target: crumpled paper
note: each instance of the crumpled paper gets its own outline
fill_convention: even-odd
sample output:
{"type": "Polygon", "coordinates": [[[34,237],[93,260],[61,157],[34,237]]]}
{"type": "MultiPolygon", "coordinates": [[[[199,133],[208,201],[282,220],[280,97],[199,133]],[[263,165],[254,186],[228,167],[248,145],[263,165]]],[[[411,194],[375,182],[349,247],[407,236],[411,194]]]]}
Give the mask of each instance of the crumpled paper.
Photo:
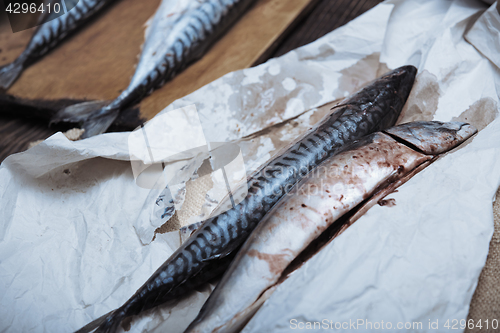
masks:
{"type": "MultiPolygon", "coordinates": [[[[60,132],[34,148],[7,158],[0,167],[0,296],[0,332],[62,332],[73,331],[123,304],[180,244],[179,233],[155,234],[156,225],[148,224],[148,214],[141,214],[151,190],[139,187],[134,180],[127,143],[130,133],[111,133],[71,143],[60,132]],[[153,234],[155,239],[145,243],[140,241],[153,234]]],[[[431,119],[440,120],[465,119],[481,129],[497,116],[499,74],[497,66],[469,43],[480,43],[489,30],[473,22],[486,8],[480,1],[386,1],[351,22],[312,43],[259,66],[228,74],[167,107],[159,115],[195,104],[207,142],[236,142],[240,146],[248,174],[321,118],[333,103],[354,92],[389,68],[410,64],[418,67],[419,75],[404,111],[403,120],[431,119]],[[485,33],[468,36],[468,42],[463,38],[464,32],[482,28],[485,33]]],[[[481,269],[484,264],[493,228],[491,202],[498,185],[497,121],[478,135],[467,147],[436,162],[392,195],[397,200],[396,208],[375,207],[317,256],[285,282],[265,304],[245,330],[251,331],[289,331],[291,314],[298,320],[319,319],[358,319],[416,321],[464,319],[481,269]],[[292,303],[288,308],[278,306],[279,302],[292,303]]],[[[197,313],[211,290],[208,285],[184,299],[165,305],[134,320],[130,331],[182,332],[197,313]]],[[[209,214],[215,203],[203,214],[209,214]]]]}
{"type": "MultiPolygon", "coordinates": [[[[442,158],[414,177],[387,198],[395,199],[396,207],[375,206],[342,234],[296,272],[278,288],[246,326],[243,332],[288,332],[292,330],[320,331],[325,330],[366,332],[377,331],[409,331],[414,332],[464,330],[470,302],[487,255],[489,242],[493,232],[492,201],[500,183],[500,119],[497,119],[477,135],[472,142],[463,148],[442,158]]],[[[419,76],[406,106],[403,120],[467,120],[482,129],[498,115],[498,67],[476,50],[488,47],[483,54],[494,54],[498,45],[485,43],[499,32],[488,23],[500,20],[495,4],[474,22],[484,9],[481,3],[470,1],[391,1],[394,5],[380,59],[390,68],[411,63],[419,68],[419,76]],[[463,39],[465,33],[467,38],[477,49],[463,39]]]]}
{"type": "Polygon", "coordinates": [[[445,331],[454,326],[461,331],[465,328],[469,305],[488,252],[488,246],[493,232],[492,217],[492,199],[498,188],[500,177],[500,119],[497,119],[465,147],[436,161],[386,198],[395,200],[396,207],[374,206],[340,236],[330,243],[282,284],[277,289],[247,325],[242,332],[288,332],[292,329],[306,329],[310,327],[326,330],[370,332],[375,331],[406,331],[410,332],[445,331]]]}

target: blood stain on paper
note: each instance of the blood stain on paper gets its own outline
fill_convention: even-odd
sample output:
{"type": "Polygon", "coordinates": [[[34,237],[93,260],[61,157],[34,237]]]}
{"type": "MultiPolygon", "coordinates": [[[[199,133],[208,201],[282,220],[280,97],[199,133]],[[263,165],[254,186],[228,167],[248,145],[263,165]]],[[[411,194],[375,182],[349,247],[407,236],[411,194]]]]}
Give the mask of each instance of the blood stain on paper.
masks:
{"type": "Polygon", "coordinates": [[[388,64],[381,62],[380,61],[376,76],[377,78],[382,76],[392,70],[386,65],[388,64]]]}
{"type": "Polygon", "coordinates": [[[396,200],[393,198],[389,198],[391,199],[382,199],[377,202],[379,204],[377,205],[383,206],[392,207],[396,205],[396,200]]]}
{"type": "Polygon", "coordinates": [[[247,255],[251,257],[256,257],[261,260],[268,262],[270,272],[274,275],[278,274],[286,267],[289,262],[288,259],[288,255],[280,253],[281,254],[272,254],[264,253],[260,252],[255,249],[252,249],[248,251],[247,255]]]}
{"type": "Polygon", "coordinates": [[[128,317],[130,318],[126,318],[122,321],[121,325],[123,330],[126,332],[130,331],[131,327],[132,318],[128,317]]]}
{"type": "Polygon", "coordinates": [[[283,63],[279,72],[271,73],[266,69],[256,75],[243,71],[234,72],[233,75],[224,78],[224,83],[235,88],[228,98],[228,102],[230,110],[242,110],[232,115],[239,124],[248,124],[247,128],[243,129],[246,135],[281,122],[287,118],[299,115],[321,100],[320,92],[324,90],[322,76],[318,73],[310,70],[305,66],[291,66],[283,63]],[[295,109],[286,103],[294,98],[300,100],[304,106],[295,109]],[[286,90],[292,86],[283,86],[284,82],[294,82],[293,90],[286,90]]]}
{"type": "Polygon", "coordinates": [[[437,110],[440,94],[440,88],[436,76],[426,70],[424,70],[416,77],[414,85],[408,98],[406,104],[401,113],[398,123],[405,123],[415,121],[432,121],[437,110]]]}
{"type": "Polygon", "coordinates": [[[346,97],[354,93],[373,80],[377,77],[377,72],[379,68],[380,61],[379,63],[380,54],[379,52],[375,52],[361,59],[351,66],[340,71],[342,75],[338,81],[338,87],[333,94],[336,98],[346,97]]]}
{"type": "Polygon", "coordinates": [[[459,121],[468,123],[476,127],[480,131],[483,129],[498,116],[498,106],[496,101],[490,97],[486,97],[480,99],[471,105],[457,117],[453,117],[451,121],[459,121]]]}
{"type": "Polygon", "coordinates": [[[321,61],[326,60],[330,60],[333,55],[335,54],[335,51],[330,45],[326,44],[322,44],[318,49],[319,53],[313,54],[308,50],[300,48],[296,50],[297,55],[298,59],[302,61],[306,60],[321,61]]]}

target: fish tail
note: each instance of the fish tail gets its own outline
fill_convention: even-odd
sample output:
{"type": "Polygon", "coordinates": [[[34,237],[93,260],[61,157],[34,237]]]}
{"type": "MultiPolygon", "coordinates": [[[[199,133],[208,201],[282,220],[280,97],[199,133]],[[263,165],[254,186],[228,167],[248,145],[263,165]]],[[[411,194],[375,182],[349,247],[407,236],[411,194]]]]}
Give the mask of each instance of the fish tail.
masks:
{"type": "Polygon", "coordinates": [[[117,117],[119,113],[119,109],[108,107],[109,102],[105,101],[90,101],[69,106],[61,110],[51,118],[50,124],[62,122],[77,123],[81,123],[81,128],[85,130],[81,138],[87,138],[105,132],[117,117]]]}
{"type": "Polygon", "coordinates": [[[106,320],[114,311],[110,311],[112,312],[109,312],[89,323],[78,330],[73,333],[89,333],[93,331],[105,322],[106,320]]]}
{"type": "Polygon", "coordinates": [[[104,320],[97,328],[94,333],[112,333],[116,332],[120,324],[125,317],[125,312],[117,310],[107,316],[104,320]]]}
{"type": "Polygon", "coordinates": [[[99,116],[94,118],[90,118],[83,123],[81,128],[85,130],[81,138],[88,138],[100,134],[104,133],[111,125],[115,120],[119,114],[119,110],[110,110],[99,116]]]}
{"type": "Polygon", "coordinates": [[[4,66],[0,67],[0,89],[5,91],[15,82],[20,75],[24,67],[24,62],[19,58],[13,62],[4,66]]]}

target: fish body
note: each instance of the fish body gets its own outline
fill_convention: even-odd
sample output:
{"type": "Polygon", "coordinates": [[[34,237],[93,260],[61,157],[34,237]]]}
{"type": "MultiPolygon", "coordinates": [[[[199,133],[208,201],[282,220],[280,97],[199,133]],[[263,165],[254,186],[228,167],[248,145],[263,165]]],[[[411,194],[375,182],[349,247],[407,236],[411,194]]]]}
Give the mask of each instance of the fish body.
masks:
{"type": "Polygon", "coordinates": [[[260,221],[287,192],[315,167],[338,151],[344,145],[366,135],[392,126],[396,121],[412,87],[416,73],[416,68],[412,66],[404,66],[393,71],[374,81],[340,105],[334,108],[336,112],[329,114],[307,133],[295,142],[279,156],[271,160],[248,180],[248,193],[244,200],[233,208],[207,220],[185,241],[129,300],[106,319],[97,332],[113,332],[119,323],[125,318],[157,305],[180,285],[191,279],[210,267],[220,265],[222,259],[231,254],[240,247],[260,221]]]}
{"type": "MultiPolygon", "coordinates": [[[[181,298],[197,288],[204,285],[212,280],[221,276],[234,258],[237,253],[234,253],[221,259],[218,265],[207,266],[195,276],[181,284],[174,290],[171,293],[165,294],[163,298],[157,300],[149,306],[147,305],[143,308],[146,310],[155,306],[155,305],[164,303],[181,298]]],[[[108,320],[110,315],[115,311],[111,311],[89,323],[75,332],[76,333],[88,333],[93,331],[108,320]]]]}
{"type": "Polygon", "coordinates": [[[21,74],[23,70],[53,49],[58,45],[71,33],[75,31],[86,23],[90,18],[96,14],[108,4],[116,0],[80,0],[74,5],[75,0],[67,1],[66,7],[72,8],[67,13],[58,17],[39,26],[33,35],[26,48],[19,57],[10,64],[0,67],[0,89],[7,90],[21,74]]]}
{"type": "Polygon", "coordinates": [[[278,204],[271,214],[266,217],[251,234],[196,318],[185,333],[237,332],[242,328],[260,306],[272,293],[282,278],[285,270],[296,257],[342,216],[359,205],[375,192],[379,191],[390,183],[402,178],[424,163],[434,158],[436,154],[442,153],[455,147],[477,131],[472,126],[463,123],[417,122],[394,127],[385,133],[381,132],[372,134],[347,147],[340,153],[326,160],[297,185],[296,191],[278,204]]]}
{"type": "Polygon", "coordinates": [[[137,68],[129,85],[117,98],[103,107],[101,102],[88,102],[71,106],[62,110],[52,118],[52,122],[80,122],[85,130],[84,137],[88,137],[102,133],[109,127],[123,108],[131,104],[136,103],[171,79],[193,61],[199,59],[224,31],[239,18],[254,0],[181,0],[177,1],[163,0],[155,15],[149,28],[137,68]]]}

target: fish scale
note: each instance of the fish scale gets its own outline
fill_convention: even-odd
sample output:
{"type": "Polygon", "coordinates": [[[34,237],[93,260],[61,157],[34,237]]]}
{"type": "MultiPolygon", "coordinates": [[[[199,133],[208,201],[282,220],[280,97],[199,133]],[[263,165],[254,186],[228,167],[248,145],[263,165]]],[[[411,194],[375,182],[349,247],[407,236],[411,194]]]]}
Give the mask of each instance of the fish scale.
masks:
{"type": "Polygon", "coordinates": [[[190,324],[184,333],[225,333],[240,332],[244,325],[287,277],[351,224],[374,204],[436,159],[438,154],[450,151],[478,131],[466,123],[415,122],[401,125],[366,136],[342,147],[341,152],[322,162],[321,166],[297,184],[298,191],[280,201],[252,232],[235,257],[194,321],[190,324]]]}
{"type": "Polygon", "coordinates": [[[304,136],[299,139],[280,155],[269,162],[252,176],[248,181],[249,190],[246,198],[235,207],[205,221],[198,230],[177,249],[170,257],[127,302],[106,318],[96,332],[114,332],[121,321],[128,316],[136,315],[148,308],[158,305],[180,286],[191,283],[195,276],[198,283],[203,281],[202,272],[211,272],[221,265],[225,257],[233,254],[241,245],[260,221],[280,200],[288,192],[315,167],[326,159],[334,155],[344,144],[358,139],[370,133],[382,130],[393,125],[396,121],[412,87],[416,73],[416,68],[412,66],[404,66],[393,71],[373,82],[339,106],[335,107],[335,111],[323,119],[304,136]]]}

